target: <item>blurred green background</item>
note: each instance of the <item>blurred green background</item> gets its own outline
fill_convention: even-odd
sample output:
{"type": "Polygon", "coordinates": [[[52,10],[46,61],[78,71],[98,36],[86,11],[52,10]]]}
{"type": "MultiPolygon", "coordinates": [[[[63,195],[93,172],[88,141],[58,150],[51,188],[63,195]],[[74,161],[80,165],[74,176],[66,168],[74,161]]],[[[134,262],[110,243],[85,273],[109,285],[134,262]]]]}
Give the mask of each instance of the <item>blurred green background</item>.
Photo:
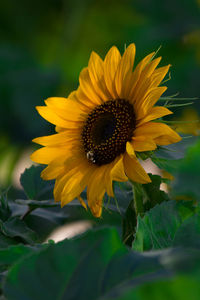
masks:
{"type": "MultiPolygon", "coordinates": [[[[168,95],[178,92],[185,97],[199,97],[200,51],[200,0],[170,0],[166,1],[154,0],[107,0],[28,0],[9,0],[0,2],[0,143],[0,188],[4,188],[11,184],[16,165],[23,155],[31,152],[33,147],[31,140],[35,137],[48,134],[53,132],[53,127],[39,116],[35,109],[35,105],[42,105],[45,98],[52,96],[67,96],[72,90],[77,88],[79,71],[87,64],[92,49],[104,57],[111,46],[116,45],[122,52],[125,46],[135,41],[137,49],[137,62],[146,55],[162,46],[160,53],[163,59],[161,64],[172,64],[171,75],[172,79],[168,83],[168,95]]],[[[194,106],[198,111],[198,105],[194,106]]]]}

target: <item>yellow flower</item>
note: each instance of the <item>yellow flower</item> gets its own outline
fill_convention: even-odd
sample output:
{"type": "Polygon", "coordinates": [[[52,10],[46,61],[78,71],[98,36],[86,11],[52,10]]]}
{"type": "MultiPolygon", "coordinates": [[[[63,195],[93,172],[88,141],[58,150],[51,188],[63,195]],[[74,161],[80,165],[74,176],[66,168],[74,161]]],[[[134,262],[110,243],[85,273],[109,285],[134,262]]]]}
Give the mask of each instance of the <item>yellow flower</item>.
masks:
{"type": "Polygon", "coordinates": [[[56,134],[37,138],[32,141],[45,147],[34,152],[30,158],[35,162],[48,165],[41,174],[42,178],[46,180],[56,179],[54,190],[55,201],[61,201],[62,207],[77,197],[85,208],[86,206],[80,195],[87,186],[87,196],[88,204],[94,216],[99,217],[102,211],[102,201],[105,191],[109,196],[114,197],[112,183],[114,181],[125,181],[130,180],[144,184],[151,181],[149,177],[137,159],[136,152],[155,150],[158,145],[166,145],[180,141],[181,137],[166,124],[151,121],[172,113],[167,107],[153,106],[168,87],[159,86],[169,69],[170,65],[156,69],[162,57],[154,59],[154,53],[148,54],[134,69],[135,51],[135,45],[131,43],[122,56],[115,46],[111,48],[103,61],[94,51],[90,57],[88,67],[84,68],[80,74],[79,81],[79,87],[66,98],[50,98],[45,101],[46,106],[36,108],[42,117],[56,126],[56,134]]]}

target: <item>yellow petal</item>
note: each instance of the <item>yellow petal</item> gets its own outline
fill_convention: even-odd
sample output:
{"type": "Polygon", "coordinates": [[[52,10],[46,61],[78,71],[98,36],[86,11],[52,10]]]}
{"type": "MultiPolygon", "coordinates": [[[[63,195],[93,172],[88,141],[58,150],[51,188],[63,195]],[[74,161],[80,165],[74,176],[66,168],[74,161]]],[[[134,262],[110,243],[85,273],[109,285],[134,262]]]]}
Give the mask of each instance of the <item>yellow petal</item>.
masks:
{"type": "MultiPolygon", "coordinates": [[[[64,188],[67,184],[70,179],[76,177],[77,171],[78,173],[80,169],[83,172],[87,170],[87,168],[83,169],[83,164],[85,167],[85,163],[80,161],[80,159],[74,159],[72,155],[72,161],[71,163],[69,159],[67,162],[67,168],[64,175],[59,176],[56,180],[54,190],[54,198],[56,202],[58,202],[62,200],[62,196],[64,188]]],[[[76,196],[80,195],[81,191],[78,195],[78,192],[76,196]]],[[[79,190],[78,187],[77,190],[79,190]]]]}
{"type": "Polygon", "coordinates": [[[91,111],[95,106],[100,104],[101,103],[97,103],[93,100],[92,100],[86,96],[80,86],[79,87],[77,90],[76,97],[78,102],[81,103],[84,108],[84,110],[88,115],[91,111]]]}
{"type": "Polygon", "coordinates": [[[68,99],[64,97],[50,97],[45,100],[46,105],[54,108],[58,108],[61,109],[66,106],[69,99],[68,99]]]}
{"type": "Polygon", "coordinates": [[[77,196],[78,199],[82,206],[87,210],[87,206],[85,202],[81,196],[77,196]]]}
{"type": "Polygon", "coordinates": [[[45,101],[46,105],[60,117],[65,120],[72,121],[83,121],[85,120],[87,116],[85,112],[81,109],[82,107],[82,105],[76,101],[72,100],[73,99],[65,98],[53,97],[46,100],[45,101]]]}
{"type": "Polygon", "coordinates": [[[81,132],[82,131],[74,129],[76,130],[66,130],[63,132],[47,136],[39,137],[32,140],[35,143],[45,146],[54,146],[69,143],[80,143],[81,132]]]}
{"type": "Polygon", "coordinates": [[[163,87],[158,87],[151,91],[148,96],[144,101],[143,103],[143,107],[144,113],[147,113],[150,108],[152,108],[159,99],[163,93],[167,90],[167,87],[165,86],[161,86],[163,87]]]}
{"type": "Polygon", "coordinates": [[[119,182],[127,181],[128,179],[126,175],[125,176],[124,168],[123,159],[123,155],[121,155],[118,159],[111,171],[110,173],[112,178],[112,180],[117,181],[121,181],[119,182]]]}
{"type": "Polygon", "coordinates": [[[100,217],[102,213],[103,197],[105,193],[105,190],[104,190],[100,192],[99,193],[99,194],[94,197],[93,200],[94,200],[89,206],[92,213],[95,217],[100,217]]]}
{"type": "Polygon", "coordinates": [[[113,99],[115,99],[118,97],[114,84],[114,80],[119,63],[120,63],[121,57],[119,50],[114,46],[109,50],[109,51],[106,56],[104,62],[104,74],[105,82],[110,93],[113,99]]]}
{"type": "Polygon", "coordinates": [[[61,205],[62,207],[73,200],[81,194],[81,193],[85,188],[91,175],[92,175],[94,169],[93,168],[89,168],[89,163],[86,167],[86,164],[80,164],[78,167],[73,169],[73,172],[66,182],[61,195],[61,205]]]}
{"type": "Polygon", "coordinates": [[[138,126],[142,125],[142,124],[162,117],[173,113],[173,112],[166,108],[167,107],[160,106],[156,106],[158,107],[152,107],[148,112],[145,117],[141,119],[138,123],[138,126]]]}
{"type": "Polygon", "coordinates": [[[155,53],[156,52],[154,52],[150,54],[143,59],[136,67],[132,75],[132,80],[131,78],[132,84],[132,88],[131,86],[130,92],[128,98],[130,100],[134,99],[134,96],[137,84],[138,84],[141,74],[143,70],[150,61],[155,53]]]}
{"type": "Polygon", "coordinates": [[[104,79],[104,64],[101,58],[94,52],[92,52],[90,58],[89,62],[88,67],[89,74],[94,88],[97,93],[99,94],[100,98],[104,100],[105,101],[109,99],[111,99],[111,97],[107,89],[104,79]]]}
{"type": "Polygon", "coordinates": [[[87,194],[88,204],[94,216],[99,217],[100,217],[102,210],[102,200],[105,193],[105,185],[106,187],[105,180],[105,176],[104,178],[105,172],[107,167],[104,165],[105,166],[97,167],[90,179],[87,189],[87,194]]]}
{"type": "Polygon", "coordinates": [[[92,204],[90,208],[92,213],[94,217],[98,218],[101,217],[102,211],[102,205],[104,193],[103,191],[102,194],[99,195],[96,199],[95,203],[92,204]]]}
{"type": "Polygon", "coordinates": [[[105,177],[106,191],[108,195],[108,196],[113,197],[114,197],[113,186],[113,179],[111,175],[111,171],[115,163],[115,161],[111,163],[110,163],[106,169],[105,173],[105,177]]]}
{"type": "Polygon", "coordinates": [[[151,76],[157,65],[160,62],[161,58],[158,58],[154,60],[150,62],[149,62],[142,72],[140,78],[138,82],[137,87],[135,90],[134,97],[133,96],[134,103],[137,102],[141,102],[144,98],[150,88],[152,88],[152,80],[151,76]]]}
{"type": "Polygon", "coordinates": [[[164,145],[175,143],[181,140],[181,137],[173,130],[168,126],[166,124],[154,122],[150,122],[148,123],[142,124],[142,125],[135,129],[134,134],[135,137],[142,136],[152,139],[156,142],[155,138],[159,138],[161,142],[161,138],[165,136],[166,138],[165,137],[166,143],[168,140],[168,143],[164,145]],[[167,141],[166,139],[167,137],[167,141]]]}
{"type": "Polygon", "coordinates": [[[77,96],[76,98],[77,90],[75,90],[73,91],[68,95],[68,99],[69,99],[73,101],[77,101],[77,96]]]}
{"type": "Polygon", "coordinates": [[[155,144],[162,145],[168,145],[170,144],[179,142],[181,139],[181,138],[174,130],[173,132],[173,136],[172,134],[170,135],[163,135],[154,139],[154,141],[157,143],[155,144]]]}
{"type": "Polygon", "coordinates": [[[56,178],[64,173],[65,169],[65,162],[66,158],[64,157],[60,158],[60,157],[53,161],[42,171],[41,175],[42,179],[47,180],[51,180],[56,178]]]}
{"type": "Polygon", "coordinates": [[[91,111],[91,109],[94,105],[94,103],[85,95],[80,87],[78,87],[78,89],[70,93],[68,97],[70,100],[74,101],[80,105],[81,106],[81,110],[87,114],[91,111]]]}
{"type": "Polygon", "coordinates": [[[124,160],[125,172],[128,177],[129,178],[134,182],[142,183],[143,184],[151,182],[151,180],[148,175],[143,168],[136,158],[131,157],[127,154],[124,155],[124,160]]]}
{"type": "Polygon", "coordinates": [[[146,138],[148,137],[142,136],[138,136],[140,137],[133,137],[132,141],[132,145],[135,151],[141,152],[155,150],[157,147],[156,143],[151,139],[146,138]]]}
{"type": "Polygon", "coordinates": [[[123,156],[119,157],[117,157],[112,163],[108,164],[106,169],[105,172],[105,178],[106,190],[107,194],[111,197],[114,197],[113,186],[113,180],[118,181],[127,181],[128,179],[124,172],[123,160],[123,156]]]}
{"type": "Polygon", "coordinates": [[[115,87],[119,98],[122,98],[126,96],[125,94],[124,96],[124,90],[128,90],[126,86],[126,77],[128,72],[132,73],[135,56],[136,49],[135,48],[135,44],[130,44],[124,53],[118,67],[115,78],[115,87]]]}
{"type": "Polygon", "coordinates": [[[126,145],[126,151],[130,157],[136,158],[136,157],[133,145],[131,144],[133,143],[127,142],[126,145]]]}
{"type": "Polygon", "coordinates": [[[141,98],[141,100],[137,102],[135,106],[134,107],[136,111],[137,117],[137,119],[140,119],[144,117],[148,112],[155,104],[164,92],[166,91],[167,87],[163,86],[164,87],[158,87],[147,90],[146,95],[145,93],[144,98],[141,98]]]}
{"type": "Polygon", "coordinates": [[[82,163],[83,159],[79,154],[74,153],[73,149],[70,154],[68,152],[68,156],[59,157],[50,162],[48,166],[42,171],[41,176],[44,180],[51,180],[56,178],[59,176],[63,175],[63,173],[66,174],[72,169],[82,163]]]}
{"type": "Polygon", "coordinates": [[[141,86],[142,85],[142,81],[143,81],[147,78],[151,76],[152,76],[152,75],[155,70],[157,66],[160,62],[161,61],[161,57],[159,57],[155,59],[148,63],[144,69],[143,69],[140,79],[141,86]]]}
{"type": "Polygon", "coordinates": [[[156,87],[157,86],[160,84],[168,72],[170,67],[172,66],[170,65],[166,65],[168,66],[161,67],[155,70],[152,76],[152,86],[156,87]]]}
{"type": "Polygon", "coordinates": [[[85,95],[89,98],[91,102],[97,105],[101,105],[103,102],[99,95],[98,94],[95,90],[92,83],[89,73],[88,68],[84,68],[81,72],[79,77],[80,87],[80,88],[85,95]]]}
{"type": "Polygon", "coordinates": [[[48,107],[42,106],[37,106],[36,108],[39,114],[45,119],[51,123],[60,127],[65,128],[77,128],[81,127],[82,123],[83,122],[78,123],[78,122],[69,121],[65,120],[57,115],[55,111],[48,107]]]}
{"type": "Polygon", "coordinates": [[[66,130],[66,128],[58,127],[60,126],[55,126],[55,131],[58,132],[58,133],[66,130]]]}
{"type": "Polygon", "coordinates": [[[63,189],[65,185],[65,184],[70,176],[70,172],[66,174],[57,178],[55,182],[54,191],[53,190],[54,198],[55,202],[60,202],[61,200],[61,196],[63,189]]]}
{"type": "Polygon", "coordinates": [[[61,148],[55,147],[44,147],[42,148],[41,148],[32,153],[31,157],[30,155],[31,160],[37,163],[44,164],[48,164],[54,160],[59,157],[61,158],[65,156],[66,158],[71,152],[72,151],[68,148],[70,147],[59,147],[61,148]]]}
{"type": "Polygon", "coordinates": [[[93,175],[89,183],[88,182],[87,195],[89,207],[94,201],[95,203],[95,199],[101,192],[105,191],[105,185],[104,176],[106,168],[106,166],[104,165],[102,166],[96,167],[93,173],[93,175]]]}

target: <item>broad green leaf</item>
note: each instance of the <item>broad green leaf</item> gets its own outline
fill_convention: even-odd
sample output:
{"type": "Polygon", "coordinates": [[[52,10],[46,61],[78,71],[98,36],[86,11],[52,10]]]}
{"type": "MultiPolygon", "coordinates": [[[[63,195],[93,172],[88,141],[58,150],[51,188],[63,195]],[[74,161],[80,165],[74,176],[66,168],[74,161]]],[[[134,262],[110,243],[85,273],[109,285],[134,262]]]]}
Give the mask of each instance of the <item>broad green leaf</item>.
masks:
{"type": "Polygon", "coordinates": [[[176,300],[199,300],[200,290],[200,282],[199,278],[194,276],[188,275],[180,275],[172,279],[159,280],[156,282],[147,283],[141,286],[137,287],[128,288],[125,290],[121,291],[120,296],[116,298],[116,293],[107,297],[103,297],[99,300],[109,300],[113,299],[118,300],[147,300],[145,299],[152,300],[167,300],[171,299],[176,300]]]}
{"type": "Polygon", "coordinates": [[[13,245],[5,249],[0,249],[0,277],[0,284],[5,279],[7,272],[12,265],[18,261],[19,261],[23,259],[27,256],[34,252],[39,251],[43,248],[46,247],[48,247],[48,244],[44,245],[43,246],[39,245],[36,247],[25,246],[25,245],[20,244],[18,245],[13,245]]]}
{"type": "Polygon", "coordinates": [[[53,198],[52,192],[53,190],[52,182],[42,180],[40,176],[40,174],[44,168],[41,166],[34,166],[34,165],[29,168],[25,170],[23,174],[21,176],[20,181],[28,198],[29,199],[34,200],[38,200],[42,199],[42,200],[46,199],[53,198]]]}
{"type": "Polygon", "coordinates": [[[157,205],[148,212],[147,211],[143,218],[139,216],[138,221],[137,228],[133,245],[133,249],[139,251],[144,251],[154,249],[160,249],[169,247],[173,245],[173,241],[175,237],[176,233],[178,229],[185,220],[194,214],[196,209],[190,201],[179,201],[177,202],[172,200],[170,201],[161,203],[160,205],[157,205]]]}
{"type": "Polygon", "coordinates": [[[131,247],[134,237],[134,235],[137,223],[137,218],[134,203],[134,201],[132,200],[129,205],[126,211],[125,215],[123,219],[122,227],[123,231],[122,232],[122,236],[123,242],[127,245],[131,247]]]}
{"type": "Polygon", "coordinates": [[[160,186],[163,181],[162,177],[158,175],[155,175],[149,174],[150,177],[152,182],[148,184],[142,185],[143,191],[143,199],[145,210],[146,211],[155,206],[156,204],[161,203],[164,201],[168,201],[169,199],[169,198],[168,194],[161,190],[160,191],[160,186]]]}
{"type": "MultiPolygon", "coordinates": [[[[100,300],[109,300],[113,299],[122,300],[144,300],[148,299],[153,300],[167,299],[182,300],[186,300],[190,299],[197,300],[199,299],[199,291],[200,281],[199,277],[200,273],[200,254],[199,249],[192,249],[182,248],[174,248],[158,251],[144,252],[146,253],[141,254],[141,259],[145,259],[146,265],[150,268],[152,262],[149,258],[154,258],[154,264],[156,260],[160,265],[165,267],[166,277],[162,278],[163,271],[161,269],[156,272],[152,272],[152,276],[143,277],[141,272],[139,276],[134,279],[130,278],[127,278],[118,285],[113,286],[111,290],[109,290],[107,294],[100,298],[100,300]]],[[[144,264],[139,263],[140,267],[144,264]]],[[[124,265],[127,267],[128,263],[124,265]]],[[[114,277],[112,273],[111,278],[114,277]]]]}
{"type": "Polygon", "coordinates": [[[156,175],[149,174],[152,182],[148,184],[143,185],[134,183],[133,184],[134,199],[130,203],[126,211],[126,213],[123,219],[123,240],[127,245],[131,246],[133,241],[137,223],[137,215],[143,215],[145,211],[147,211],[151,208],[155,206],[155,205],[164,201],[168,201],[169,199],[168,195],[164,191],[160,190],[160,186],[163,180],[160,176],[156,175]]]}
{"type": "Polygon", "coordinates": [[[180,246],[180,245],[188,247],[196,247],[200,248],[200,214],[199,212],[184,221],[178,229],[175,236],[173,243],[173,246],[180,246]]]}
{"type": "Polygon", "coordinates": [[[7,272],[12,265],[18,261],[23,259],[27,256],[34,252],[39,251],[43,248],[46,247],[48,247],[48,244],[44,245],[38,245],[34,247],[27,246],[20,244],[16,245],[14,245],[10,246],[5,249],[0,249],[0,286],[2,285],[3,279],[4,281],[7,274],[7,272]]]}
{"type": "Polygon", "coordinates": [[[33,231],[27,226],[25,222],[17,217],[12,217],[5,222],[1,222],[0,225],[1,230],[4,235],[11,238],[20,238],[24,243],[33,244],[37,239],[37,237],[34,231],[33,231]]]}
{"type": "Polygon", "coordinates": [[[144,257],[143,255],[130,252],[121,242],[115,229],[105,229],[90,231],[82,236],[73,240],[66,240],[57,244],[51,245],[47,248],[26,258],[22,261],[15,264],[12,268],[8,275],[4,289],[5,294],[8,300],[19,300],[23,299],[30,300],[35,299],[39,300],[45,298],[51,300],[58,299],[92,299],[94,300],[105,294],[114,287],[131,278],[137,280],[143,276],[150,278],[155,275],[159,270],[159,277],[164,278],[169,274],[159,262],[157,257],[144,257]]]}
{"type": "MultiPolygon", "coordinates": [[[[8,267],[15,263],[16,261],[37,250],[39,250],[35,247],[26,246],[24,245],[21,244],[17,245],[13,245],[9,247],[6,249],[0,249],[0,268],[5,267],[5,266],[8,267]]],[[[40,246],[39,248],[41,248],[40,246]]]]}
{"type": "Polygon", "coordinates": [[[72,240],[65,240],[57,244],[52,244],[38,252],[32,254],[17,262],[13,265],[8,273],[3,290],[7,300],[19,300],[23,299],[30,300],[40,299],[59,300],[69,300],[76,299],[83,300],[126,299],[122,296],[131,290],[133,297],[138,287],[142,287],[145,284],[153,282],[171,279],[176,279],[175,275],[191,272],[197,272],[200,265],[200,255],[199,251],[191,251],[177,248],[160,251],[156,251],[149,253],[137,253],[127,248],[122,244],[116,231],[111,228],[103,228],[105,229],[89,231],[85,234],[72,240]],[[191,270],[191,265],[195,266],[194,270],[191,270]],[[187,265],[186,269],[183,265],[187,265]]]}

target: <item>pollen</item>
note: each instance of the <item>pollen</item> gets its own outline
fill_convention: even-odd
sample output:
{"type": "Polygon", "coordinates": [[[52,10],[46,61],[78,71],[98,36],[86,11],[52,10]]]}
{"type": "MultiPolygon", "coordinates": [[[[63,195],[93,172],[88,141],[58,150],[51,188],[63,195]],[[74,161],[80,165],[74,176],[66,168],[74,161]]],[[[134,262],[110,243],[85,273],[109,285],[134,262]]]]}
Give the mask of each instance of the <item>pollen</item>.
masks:
{"type": "Polygon", "coordinates": [[[116,100],[110,100],[101,105],[95,107],[88,116],[82,130],[82,141],[83,147],[86,157],[88,161],[99,166],[110,163],[118,156],[124,153],[126,149],[126,145],[127,141],[131,141],[136,124],[135,112],[133,107],[127,100],[123,99],[118,99],[116,100]]]}

